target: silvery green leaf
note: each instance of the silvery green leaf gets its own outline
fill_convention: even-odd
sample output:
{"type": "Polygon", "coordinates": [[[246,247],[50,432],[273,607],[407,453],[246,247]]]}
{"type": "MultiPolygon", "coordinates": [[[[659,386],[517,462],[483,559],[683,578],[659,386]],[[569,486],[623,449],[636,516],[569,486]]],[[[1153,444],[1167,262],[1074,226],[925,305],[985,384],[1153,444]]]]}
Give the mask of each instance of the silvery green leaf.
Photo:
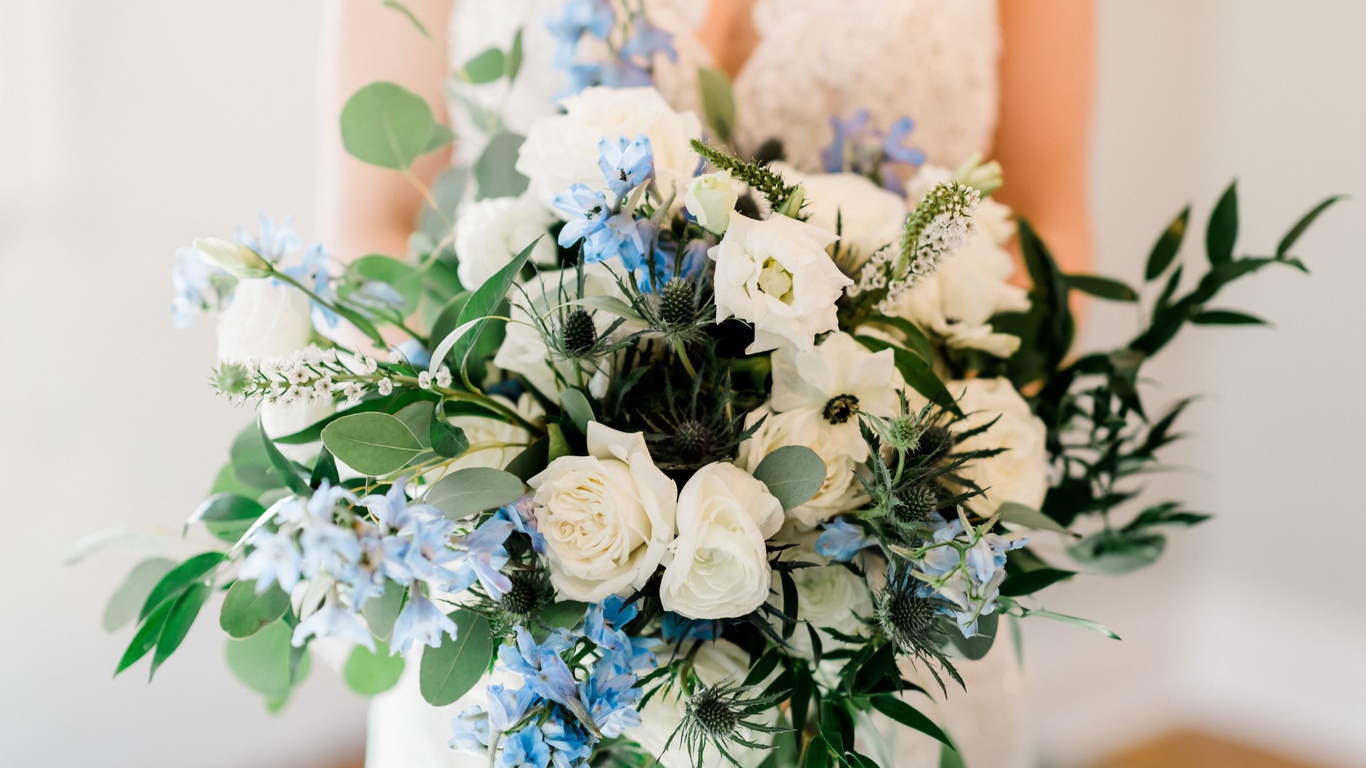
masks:
{"type": "Polygon", "coordinates": [[[596,419],[595,418],[592,408],[586,396],[578,389],[570,388],[563,390],[559,393],[561,407],[574,423],[581,434],[587,435],[588,424],[596,419]]]}
{"type": "Polygon", "coordinates": [[[329,424],[322,432],[323,443],[337,459],[364,475],[377,477],[399,470],[425,449],[421,442],[404,422],[392,415],[381,413],[362,413],[342,417],[329,424]]]}
{"type": "Polygon", "coordinates": [[[754,470],[753,476],[765,484],[771,494],[778,499],[784,510],[789,510],[808,502],[820,489],[825,482],[826,466],[813,450],[804,446],[784,446],[768,454],[754,470]]]}
{"type": "Polygon", "coordinates": [[[423,497],[423,502],[437,508],[450,519],[463,519],[487,510],[494,509],[515,501],[522,496],[525,489],[521,479],[511,473],[487,467],[469,467],[448,474],[429,489],[423,497]]]}
{"type": "Polygon", "coordinates": [[[343,668],[343,678],[350,689],[362,696],[373,696],[390,689],[398,682],[405,666],[404,657],[397,655],[391,655],[387,644],[381,640],[376,642],[376,648],[373,652],[364,646],[358,645],[352,651],[343,668]]]}
{"type": "Polygon", "coordinates": [[[255,581],[244,581],[238,580],[228,589],[220,614],[220,627],[232,638],[242,638],[250,636],[283,616],[290,607],[289,596],[277,584],[273,584],[261,594],[257,594],[255,581]]]}
{"type": "Polygon", "coordinates": [[[1054,520],[1041,512],[1024,505],[1013,502],[1004,502],[997,509],[997,514],[1001,522],[1039,530],[1046,530],[1074,536],[1076,535],[1054,520]]]}
{"type": "Polygon", "coordinates": [[[392,82],[376,82],[364,86],[349,99],[343,108],[340,119],[342,142],[347,152],[366,163],[387,168],[401,170],[408,169],[418,157],[432,150],[432,135],[437,125],[431,108],[423,98],[392,82]]]}
{"type": "Polygon", "coordinates": [[[438,648],[424,648],[420,665],[419,686],[423,698],[433,706],[445,706],[453,703],[474,687],[486,672],[494,653],[495,642],[487,618],[464,609],[448,614],[457,625],[457,634],[454,640],[447,636],[438,648]]]}
{"type": "Polygon", "coordinates": [[[111,596],[102,615],[102,627],[107,632],[115,632],[136,617],[139,607],[143,604],[155,585],[176,566],[175,561],[164,558],[154,558],[139,562],[111,596]]]}

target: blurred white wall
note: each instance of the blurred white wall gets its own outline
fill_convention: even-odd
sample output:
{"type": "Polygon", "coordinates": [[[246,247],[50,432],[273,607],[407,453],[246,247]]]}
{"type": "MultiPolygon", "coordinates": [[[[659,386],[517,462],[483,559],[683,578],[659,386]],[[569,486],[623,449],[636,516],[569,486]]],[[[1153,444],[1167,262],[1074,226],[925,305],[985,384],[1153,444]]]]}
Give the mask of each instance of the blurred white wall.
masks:
{"type": "MultiPolygon", "coordinates": [[[[149,687],[139,667],[111,684],[108,678],[128,636],[106,637],[97,629],[102,602],[136,557],[110,554],[67,569],[61,557],[77,538],[115,523],[173,529],[197,503],[246,413],[213,399],[203,381],[212,359],[212,328],[174,331],[167,311],[172,251],[194,238],[292,212],[307,239],[315,200],[318,3],[263,0],[0,0],[0,465],[11,549],[0,561],[0,582],[8,586],[0,644],[0,765],[309,766],[356,748],[363,739],[363,705],[320,666],[285,715],[272,718],[224,669],[220,633],[200,626],[149,687]]],[[[1174,538],[1162,564],[1129,578],[1083,580],[1050,592],[1047,607],[1104,621],[1126,638],[1121,644],[1059,626],[1030,623],[1026,639],[1042,748],[1058,764],[1072,764],[1174,724],[1197,724],[1342,765],[1366,765],[1366,599],[1358,563],[1366,516],[1355,481],[1366,464],[1361,435],[1366,418],[1355,377],[1361,366],[1360,288],[1366,284],[1361,201],[1329,214],[1300,247],[1315,275],[1267,273],[1220,302],[1270,317],[1277,329],[1194,330],[1152,370],[1167,384],[1153,402],[1207,392],[1187,425],[1195,434],[1172,457],[1200,471],[1164,477],[1160,490],[1220,516],[1205,528],[1174,538]]],[[[1098,270],[1128,279],[1138,275],[1154,235],[1188,199],[1198,204],[1190,246],[1201,244],[1204,217],[1227,180],[1238,174],[1243,205],[1241,252],[1266,252],[1298,213],[1332,191],[1366,197],[1366,107],[1359,80],[1366,67],[1366,7],[1354,1],[1102,0],[1093,167],[1098,270]]],[[[1087,335],[1098,343],[1125,339],[1133,327],[1132,310],[1095,306],[1087,335]]]]}

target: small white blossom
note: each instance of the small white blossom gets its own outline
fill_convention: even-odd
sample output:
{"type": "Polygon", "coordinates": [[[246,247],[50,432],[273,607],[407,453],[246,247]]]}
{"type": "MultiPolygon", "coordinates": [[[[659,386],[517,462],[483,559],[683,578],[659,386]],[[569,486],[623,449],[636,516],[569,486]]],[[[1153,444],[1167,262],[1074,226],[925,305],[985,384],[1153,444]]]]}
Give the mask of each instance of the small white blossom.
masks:
{"type": "Polygon", "coordinates": [[[386,377],[381,379],[380,380],[377,385],[377,389],[380,395],[387,396],[391,394],[393,390],[393,384],[392,380],[386,377]]]}
{"type": "Polygon", "coordinates": [[[418,384],[421,389],[431,389],[433,382],[433,377],[431,373],[427,371],[422,371],[418,377],[418,384]]]}
{"type": "Polygon", "coordinates": [[[435,382],[438,387],[445,388],[449,388],[453,381],[452,374],[444,365],[438,372],[435,377],[435,382]]]}

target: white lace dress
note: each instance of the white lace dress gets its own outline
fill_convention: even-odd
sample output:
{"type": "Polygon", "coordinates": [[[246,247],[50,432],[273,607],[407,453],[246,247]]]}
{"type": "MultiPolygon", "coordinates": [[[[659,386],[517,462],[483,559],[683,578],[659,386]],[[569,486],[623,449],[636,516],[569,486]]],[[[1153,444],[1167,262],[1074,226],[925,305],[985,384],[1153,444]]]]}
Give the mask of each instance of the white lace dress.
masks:
{"type": "MultiPolygon", "coordinates": [[[[819,169],[819,150],[831,141],[830,118],[868,109],[873,127],[885,128],[905,114],[917,122],[911,144],[925,151],[931,163],[952,167],[989,146],[996,119],[999,30],[995,0],[757,0],[753,18],[760,40],[734,83],[740,145],[752,148],[768,138],[782,139],[790,163],[804,169],[819,169]]],[[[481,103],[498,104],[512,132],[524,133],[532,121],[554,111],[554,99],[567,80],[552,64],[554,42],[542,23],[557,12],[561,0],[455,0],[450,41],[452,62],[458,65],[491,46],[506,48],[519,28],[523,30],[526,55],[521,75],[510,89],[502,82],[479,86],[481,103]]],[[[914,702],[946,727],[962,748],[967,768],[1025,768],[1034,762],[1024,715],[1024,680],[1012,650],[1011,634],[1002,621],[1002,635],[986,659],[959,664],[969,690],[951,691],[947,701],[914,702]]],[[[426,704],[417,691],[417,665],[413,659],[399,686],[372,702],[367,757],[368,768],[428,768],[487,765],[486,758],[446,750],[451,720],[468,702],[437,710],[426,704]]],[[[672,33],[679,58],[656,72],[657,85],[676,108],[697,109],[696,68],[712,61],[695,33],[706,11],[706,0],[646,0],[651,21],[672,33]]],[[[937,741],[882,724],[892,734],[887,743],[867,750],[886,768],[932,768],[940,763],[937,741]]],[[[462,160],[478,155],[477,135],[459,104],[452,104],[451,117],[463,143],[457,153],[462,160]]]]}

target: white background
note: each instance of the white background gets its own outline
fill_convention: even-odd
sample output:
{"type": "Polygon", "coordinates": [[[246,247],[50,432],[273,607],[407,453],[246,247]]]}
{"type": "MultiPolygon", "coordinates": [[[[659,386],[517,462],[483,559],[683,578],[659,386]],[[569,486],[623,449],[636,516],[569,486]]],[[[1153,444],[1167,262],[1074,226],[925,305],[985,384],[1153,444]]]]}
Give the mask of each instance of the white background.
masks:
{"type": "MultiPolygon", "coordinates": [[[[5,490],[0,567],[0,764],[28,766],[312,766],[361,746],[364,705],[320,666],[284,716],[270,717],[222,666],[222,636],[206,621],[148,687],[143,666],[109,682],[127,636],[105,637],[97,625],[104,600],[137,556],[106,553],[74,568],[61,564],[70,545],[86,534],[117,524],[173,530],[200,499],[235,430],[250,416],[211,397],[204,379],[213,354],[211,325],[175,332],[167,311],[172,251],[194,238],[292,211],[305,238],[311,234],[316,186],[318,5],[298,0],[0,0],[0,474],[5,490]]],[[[1126,638],[1121,644],[1059,626],[1030,624],[1026,637],[1040,744],[1054,763],[1073,764],[1175,724],[1198,725],[1340,765],[1366,765],[1366,599],[1361,571],[1366,515],[1359,488],[1366,462],[1361,388],[1366,229],[1366,101],[1360,81],[1366,66],[1366,5],[1350,0],[1101,1],[1093,193],[1099,271],[1134,279],[1159,228],[1188,200],[1196,201],[1195,246],[1210,206],[1228,179],[1238,175],[1243,208],[1240,253],[1267,253],[1294,217],[1330,192],[1354,193],[1359,200],[1329,214],[1299,248],[1315,275],[1269,271],[1219,303],[1267,315],[1277,329],[1194,330],[1154,368],[1168,388],[1149,394],[1152,403],[1206,392],[1187,428],[1196,433],[1172,458],[1200,469],[1163,478],[1161,490],[1220,517],[1174,542],[1159,566],[1123,580],[1092,579],[1049,591],[1048,608],[1100,619],[1126,638]]],[[[1134,328],[1132,310],[1095,307],[1086,332],[1094,340],[1117,342],[1134,328]]]]}

